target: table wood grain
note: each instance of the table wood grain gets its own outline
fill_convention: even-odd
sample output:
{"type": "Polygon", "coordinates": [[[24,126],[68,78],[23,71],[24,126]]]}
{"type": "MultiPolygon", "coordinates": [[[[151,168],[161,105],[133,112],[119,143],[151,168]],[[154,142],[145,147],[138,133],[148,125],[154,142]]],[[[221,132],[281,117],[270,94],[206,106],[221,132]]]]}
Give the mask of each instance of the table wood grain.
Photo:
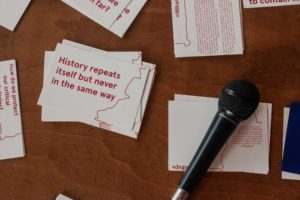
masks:
{"type": "Polygon", "coordinates": [[[175,93],[216,97],[225,83],[233,79],[249,79],[257,84],[261,92],[262,102],[273,102],[272,134],[270,156],[270,171],[269,176],[238,173],[208,173],[191,199],[198,200],[300,200],[300,182],[281,180],[281,168],[283,108],[293,101],[300,100],[300,6],[243,10],[245,45],[246,49],[245,54],[240,56],[190,58],[174,59],[170,0],[150,0],[135,21],[123,39],[119,38],[58,0],[33,0],[14,33],[0,27],[0,60],[16,59],[18,65],[19,81],[24,133],[27,154],[25,158],[0,162],[0,200],[51,200],[59,193],[63,193],[77,200],[159,200],[170,199],[182,174],[167,171],[168,128],[168,101],[173,99],[175,93]],[[64,38],[110,51],[143,51],[143,60],[158,64],[158,72],[138,141],[79,123],[41,123],[41,109],[37,104],[43,81],[43,62],[45,50],[51,50],[64,38]]]}

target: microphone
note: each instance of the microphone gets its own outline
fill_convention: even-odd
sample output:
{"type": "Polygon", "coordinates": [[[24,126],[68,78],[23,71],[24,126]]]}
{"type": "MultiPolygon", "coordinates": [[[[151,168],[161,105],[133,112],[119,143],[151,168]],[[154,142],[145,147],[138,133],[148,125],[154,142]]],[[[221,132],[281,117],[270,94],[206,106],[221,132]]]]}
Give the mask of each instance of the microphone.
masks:
{"type": "Polygon", "coordinates": [[[197,185],[201,180],[209,167],[232,134],[240,122],[246,120],[254,113],[258,106],[260,97],[259,91],[255,85],[249,81],[245,80],[235,80],[226,84],[220,95],[218,103],[219,108],[210,126],[207,131],[205,136],[194,156],[180,182],[177,190],[171,200],[186,200],[190,194],[194,191],[197,185]]]}

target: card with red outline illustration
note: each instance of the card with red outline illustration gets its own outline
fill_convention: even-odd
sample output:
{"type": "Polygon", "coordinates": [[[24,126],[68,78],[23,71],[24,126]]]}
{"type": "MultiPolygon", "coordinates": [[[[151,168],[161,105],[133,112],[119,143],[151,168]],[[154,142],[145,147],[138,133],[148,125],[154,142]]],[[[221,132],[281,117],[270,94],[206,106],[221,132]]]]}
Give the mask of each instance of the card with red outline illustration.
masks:
{"type": "Polygon", "coordinates": [[[146,81],[149,71],[149,69],[140,65],[106,56],[98,52],[91,52],[61,44],[58,44],[51,62],[49,71],[40,97],[39,104],[57,110],[73,115],[90,122],[89,124],[93,125],[97,124],[98,127],[114,125],[126,130],[132,130],[145,86],[146,81]]]}
{"type": "Polygon", "coordinates": [[[0,62],[0,160],[24,157],[25,155],[24,143],[23,139],[21,118],[21,114],[19,97],[18,84],[16,65],[15,60],[6,61],[0,62]]]}
{"type": "MultiPolygon", "coordinates": [[[[119,59],[123,59],[135,63],[142,63],[142,65],[149,68],[149,74],[146,81],[146,84],[142,98],[136,117],[134,126],[132,130],[126,130],[119,128],[115,126],[108,126],[107,124],[103,124],[102,128],[124,135],[134,138],[137,138],[140,130],[143,117],[144,116],[149,97],[156,72],[155,68],[157,67],[155,65],[143,62],[141,62],[141,52],[104,52],[108,55],[114,56],[119,59]]],[[[90,122],[79,118],[75,116],[66,114],[58,110],[56,110],[42,106],[42,121],[47,122],[81,122],[90,124],[90,122]]],[[[73,42],[64,39],[63,44],[84,49],[91,51],[99,51],[103,53],[104,51],[73,42]]],[[[53,52],[45,52],[45,62],[44,77],[46,77],[51,59],[53,52]]],[[[93,126],[100,127],[96,122],[93,126]]]]}
{"type": "MultiPolygon", "coordinates": [[[[269,170],[270,133],[272,104],[260,103],[259,107],[253,115],[247,120],[241,123],[233,135],[221,151],[212,164],[209,171],[224,172],[242,172],[264,174],[268,174],[269,170]]],[[[205,134],[214,116],[218,109],[217,100],[216,98],[199,97],[183,95],[176,95],[174,101],[169,102],[169,171],[185,171],[188,165],[205,134]]]]}
{"type": "Polygon", "coordinates": [[[242,28],[242,20],[241,1],[233,0],[228,0],[224,1],[214,0],[191,1],[187,0],[171,0],[172,4],[173,33],[174,39],[174,47],[175,57],[213,56],[224,55],[230,55],[243,54],[244,48],[242,28]]]}

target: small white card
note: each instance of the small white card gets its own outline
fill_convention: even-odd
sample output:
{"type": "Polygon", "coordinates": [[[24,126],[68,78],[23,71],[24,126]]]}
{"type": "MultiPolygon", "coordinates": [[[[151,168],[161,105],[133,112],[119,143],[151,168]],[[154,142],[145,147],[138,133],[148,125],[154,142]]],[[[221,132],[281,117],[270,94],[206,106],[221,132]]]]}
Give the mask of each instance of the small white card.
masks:
{"type": "Polygon", "coordinates": [[[6,61],[0,62],[0,160],[16,158],[23,157],[25,156],[25,152],[23,139],[21,118],[21,114],[19,97],[18,84],[16,65],[15,60],[6,61]]]}
{"type": "Polygon", "coordinates": [[[62,111],[68,114],[74,115],[84,122],[94,126],[100,127],[112,125],[127,130],[132,130],[134,126],[137,113],[141,101],[149,71],[149,68],[127,62],[103,55],[99,52],[90,52],[69,46],[58,44],[55,54],[50,65],[50,70],[41,95],[39,103],[44,106],[62,111]],[[61,69],[66,71],[65,75],[61,69]],[[67,72],[69,72],[69,76],[67,78],[67,72]],[[71,100],[76,98],[76,101],[71,100]]]}
{"type": "Polygon", "coordinates": [[[13,31],[17,25],[19,21],[26,9],[30,2],[30,0],[0,0],[0,25],[6,28],[11,31],[13,31]]]}
{"type": "Polygon", "coordinates": [[[97,23],[108,29],[115,22],[118,17],[129,4],[132,0],[61,0],[67,4],[80,12],[93,20],[97,23]]]}
{"type": "Polygon", "coordinates": [[[267,7],[285,6],[292,5],[300,5],[300,1],[296,0],[243,0],[244,8],[250,8],[267,7]]]}
{"type": "MultiPolygon", "coordinates": [[[[287,132],[289,117],[290,108],[284,108],[284,112],[283,129],[283,139],[282,152],[282,156],[283,156],[285,145],[285,141],[287,132]]],[[[300,176],[299,174],[295,174],[283,171],[282,172],[282,179],[293,180],[300,180],[300,176]]]]}
{"type": "Polygon", "coordinates": [[[177,0],[171,0],[172,4],[173,31],[174,39],[175,57],[211,56],[243,54],[244,48],[242,32],[242,23],[241,2],[236,0],[228,0],[224,1],[216,0],[198,0],[194,1],[184,0],[181,1],[177,0]]]}
{"type": "MultiPolygon", "coordinates": [[[[175,95],[175,101],[169,102],[169,171],[185,171],[201,142],[212,120],[218,109],[217,99],[215,98],[198,97],[182,95],[175,95]]],[[[272,108],[271,104],[261,103],[253,116],[246,121],[241,123],[233,135],[216,158],[208,171],[238,172],[243,172],[264,174],[268,174],[269,170],[269,161],[271,112],[272,108]]]]}
{"type": "MultiPolygon", "coordinates": [[[[143,62],[141,62],[141,52],[107,52],[84,45],[67,40],[63,40],[63,44],[71,46],[93,52],[100,52],[104,55],[113,56],[118,59],[126,60],[129,62],[141,64],[149,69],[149,74],[147,78],[145,87],[141,102],[136,116],[134,126],[132,130],[127,130],[111,125],[106,124],[101,127],[120,134],[135,138],[137,138],[145,112],[154,79],[156,70],[155,69],[155,65],[143,62]]],[[[80,119],[79,117],[64,113],[58,110],[49,108],[43,105],[42,110],[42,121],[53,122],[81,122],[91,124],[90,122],[84,119],[80,119]]],[[[46,77],[49,70],[49,64],[51,60],[51,56],[55,53],[51,52],[45,52],[45,64],[44,77],[46,77]]],[[[100,127],[96,122],[95,126],[100,127]]]]}
{"type": "Polygon", "coordinates": [[[132,0],[130,3],[119,16],[114,23],[109,29],[109,30],[117,35],[122,38],[132,23],[144,6],[146,4],[147,0],[132,0]]]}
{"type": "Polygon", "coordinates": [[[57,196],[56,200],[72,200],[72,199],[65,196],[61,194],[58,196],[57,196]]]}

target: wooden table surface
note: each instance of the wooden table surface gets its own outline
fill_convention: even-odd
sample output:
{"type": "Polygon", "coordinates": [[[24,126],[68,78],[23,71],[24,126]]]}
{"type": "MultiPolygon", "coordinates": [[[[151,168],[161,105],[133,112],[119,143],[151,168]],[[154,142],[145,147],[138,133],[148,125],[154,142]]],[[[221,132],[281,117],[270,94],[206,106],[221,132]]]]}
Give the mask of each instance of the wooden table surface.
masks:
{"type": "Polygon", "coordinates": [[[77,200],[158,200],[169,199],[183,173],[168,172],[167,166],[168,134],[168,100],[172,100],[175,93],[216,97],[225,83],[233,79],[249,79],[257,84],[261,92],[262,102],[273,102],[272,134],[270,156],[270,171],[269,176],[238,173],[208,173],[191,199],[200,200],[300,200],[300,182],[281,180],[281,162],[283,107],[300,98],[300,6],[244,10],[244,30],[246,51],[244,55],[238,56],[175,59],[173,51],[173,39],[170,0],[150,0],[135,21],[123,39],[119,38],[58,0],[33,0],[14,33],[0,27],[0,60],[16,59],[18,66],[20,93],[26,149],[26,158],[0,162],[0,200],[52,200],[59,193],[63,193],[77,200]],[[143,51],[143,60],[158,64],[158,72],[138,141],[79,123],[41,123],[41,108],[36,104],[42,87],[44,51],[55,49],[56,44],[64,38],[110,51],[143,51]]]}

